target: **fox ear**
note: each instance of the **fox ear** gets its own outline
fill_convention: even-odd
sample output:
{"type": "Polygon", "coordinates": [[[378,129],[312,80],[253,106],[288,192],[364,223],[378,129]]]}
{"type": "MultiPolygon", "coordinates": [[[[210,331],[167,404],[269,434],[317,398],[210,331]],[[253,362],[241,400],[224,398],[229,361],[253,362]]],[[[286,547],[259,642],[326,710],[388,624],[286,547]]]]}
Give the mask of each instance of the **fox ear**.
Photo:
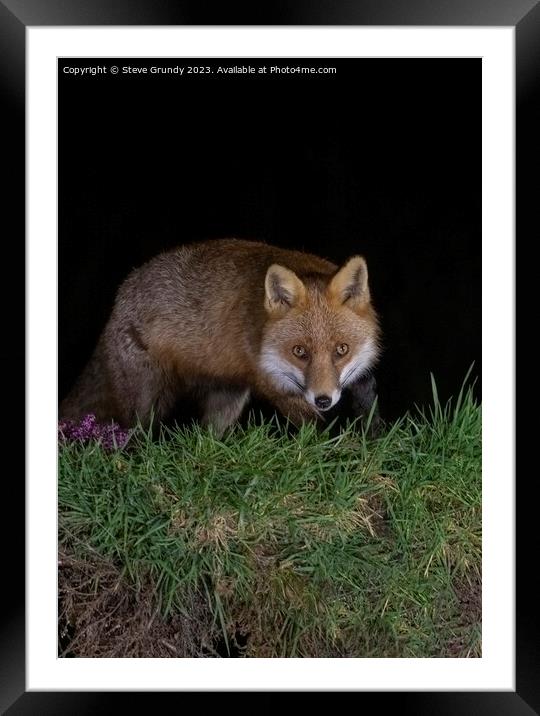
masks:
{"type": "Polygon", "coordinates": [[[269,313],[278,315],[286,313],[292,307],[303,301],[305,297],[305,288],[302,282],[293,271],[279,265],[275,264],[270,266],[266,274],[265,283],[265,308],[269,313]]]}
{"type": "Polygon", "coordinates": [[[348,260],[332,279],[327,290],[331,298],[340,304],[345,304],[353,310],[357,310],[367,305],[370,300],[370,295],[368,283],[368,274],[367,265],[364,258],[360,256],[354,256],[348,260]]]}

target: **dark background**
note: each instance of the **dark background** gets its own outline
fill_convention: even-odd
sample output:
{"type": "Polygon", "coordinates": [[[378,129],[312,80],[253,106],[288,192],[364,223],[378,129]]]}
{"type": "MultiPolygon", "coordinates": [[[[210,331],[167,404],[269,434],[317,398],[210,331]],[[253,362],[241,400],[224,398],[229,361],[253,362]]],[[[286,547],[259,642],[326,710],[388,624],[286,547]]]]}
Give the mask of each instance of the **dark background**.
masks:
{"type": "Polygon", "coordinates": [[[357,252],[368,260],[372,293],[384,334],[384,352],[377,370],[381,413],[389,419],[431,399],[430,372],[434,373],[442,399],[457,393],[471,363],[475,361],[474,376],[480,377],[481,341],[481,59],[242,60],[98,60],[103,65],[291,65],[336,66],[337,75],[104,75],[76,77],[62,73],[63,66],[95,65],[95,60],[59,60],[59,388],[61,400],[88,359],[111,308],[118,285],[132,269],[160,251],[185,242],[229,236],[255,239],[319,254],[338,263],[357,252]]]}

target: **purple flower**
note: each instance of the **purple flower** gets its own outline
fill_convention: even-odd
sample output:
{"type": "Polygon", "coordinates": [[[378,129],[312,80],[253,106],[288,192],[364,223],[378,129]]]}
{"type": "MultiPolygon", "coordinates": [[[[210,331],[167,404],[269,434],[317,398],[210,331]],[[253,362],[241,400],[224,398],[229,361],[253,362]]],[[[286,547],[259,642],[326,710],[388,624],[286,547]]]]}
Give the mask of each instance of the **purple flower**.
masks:
{"type": "Polygon", "coordinates": [[[114,422],[106,423],[98,423],[94,414],[88,414],[78,422],[71,420],[63,420],[58,423],[58,437],[60,442],[79,442],[87,444],[93,441],[99,442],[105,450],[109,451],[123,448],[129,440],[131,432],[122,428],[114,422]]]}

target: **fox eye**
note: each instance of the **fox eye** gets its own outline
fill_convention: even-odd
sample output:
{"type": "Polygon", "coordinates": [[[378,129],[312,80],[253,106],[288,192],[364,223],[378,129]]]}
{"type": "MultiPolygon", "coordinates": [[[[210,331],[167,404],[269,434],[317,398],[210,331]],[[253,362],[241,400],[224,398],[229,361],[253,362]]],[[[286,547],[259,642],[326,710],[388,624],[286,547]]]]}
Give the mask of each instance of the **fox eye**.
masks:
{"type": "Polygon", "coordinates": [[[293,351],[292,351],[295,356],[299,358],[305,358],[306,356],[306,350],[303,346],[299,345],[297,345],[293,347],[293,351]]]}
{"type": "Polygon", "coordinates": [[[336,352],[339,356],[343,356],[348,353],[349,348],[347,344],[345,343],[341,343],[336,346],[336,352]]]}

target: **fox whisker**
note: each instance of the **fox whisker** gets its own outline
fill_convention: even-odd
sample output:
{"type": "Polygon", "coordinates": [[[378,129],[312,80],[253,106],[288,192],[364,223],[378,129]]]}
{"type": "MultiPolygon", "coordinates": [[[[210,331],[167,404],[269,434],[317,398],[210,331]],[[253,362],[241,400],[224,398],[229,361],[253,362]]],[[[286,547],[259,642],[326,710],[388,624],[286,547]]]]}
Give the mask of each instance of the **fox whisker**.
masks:
{"type": "Polygon", "coordinates": [[[362,359],[358,359],[353,365],[347,372],[341,381],[341,386],[345,386],[349,380],[360,366],[362,362],[362,359]]]}
{"type": "Polygon", "coordinates": [[[292,374],[288,373],[283,373],[284,377],[285,377],[297,387],[301,390],[303,391],[306,387],[300,383],[292,374]]]}

